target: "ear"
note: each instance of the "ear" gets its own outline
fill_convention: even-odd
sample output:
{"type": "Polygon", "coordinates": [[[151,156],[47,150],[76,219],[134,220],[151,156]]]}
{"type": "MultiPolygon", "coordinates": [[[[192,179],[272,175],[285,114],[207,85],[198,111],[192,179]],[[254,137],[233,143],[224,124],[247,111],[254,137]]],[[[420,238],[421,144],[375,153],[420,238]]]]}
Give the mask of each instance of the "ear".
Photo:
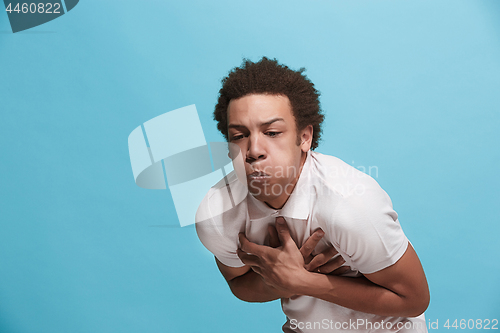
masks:
{"type": "Polygon", "coordinates": [[[303,152],[307,152],[311,148],[313,136],[313,125],[309,125],[304,128],[304,129],[300,131],[300,147],[302,151],[303,152]]]}

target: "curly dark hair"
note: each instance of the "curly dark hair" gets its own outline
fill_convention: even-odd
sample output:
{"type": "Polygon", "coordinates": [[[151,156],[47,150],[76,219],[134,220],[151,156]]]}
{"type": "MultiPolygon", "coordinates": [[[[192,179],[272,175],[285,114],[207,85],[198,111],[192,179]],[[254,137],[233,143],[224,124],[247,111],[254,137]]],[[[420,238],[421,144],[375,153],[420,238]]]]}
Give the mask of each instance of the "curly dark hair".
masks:
{"type": "Polygon", "coordinates": [[[324,119],[319,100],[320,93],[315,88],[313,83],[303,74],[304,68],[295,71],[284,65],[278,63],[277,59],[270,59],[263,57],[259,62],[253,62],[247,59],[243,59],[242,65],[231,70],[227,76],[222,79],[222,87],[219,92],[218,102],[215,107],[214,118],[217,122],[217,128],[224,136],[228,140],[227,108],[231,99],[236,99],[251,94],[261,94],[282,95],[287,96],[291,104],[293,114],[296,123],[297,133],[309,125],[313,125],[313,135],[311,149],[314,150],[318,145],[321,135],[321,124],[324,119]]]}

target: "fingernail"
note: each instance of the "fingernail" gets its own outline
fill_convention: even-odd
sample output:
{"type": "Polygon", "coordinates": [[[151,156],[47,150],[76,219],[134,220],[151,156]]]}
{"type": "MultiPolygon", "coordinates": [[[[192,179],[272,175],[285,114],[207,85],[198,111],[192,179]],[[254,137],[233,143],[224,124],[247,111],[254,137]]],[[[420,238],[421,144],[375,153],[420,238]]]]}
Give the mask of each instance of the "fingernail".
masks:
{"type": "Polygon", "coordinates": [[[276,220],[277,223],[280,224],[284,224],[285,221],[283,217],[278,217],[276,220]]]}
{"type": "Polygon", "coordinates": [[[314,230],[314,235],[319,238],[323,237],[325,233],[324,232],[322,229],[318,228],[319,229],[314,230]]]}

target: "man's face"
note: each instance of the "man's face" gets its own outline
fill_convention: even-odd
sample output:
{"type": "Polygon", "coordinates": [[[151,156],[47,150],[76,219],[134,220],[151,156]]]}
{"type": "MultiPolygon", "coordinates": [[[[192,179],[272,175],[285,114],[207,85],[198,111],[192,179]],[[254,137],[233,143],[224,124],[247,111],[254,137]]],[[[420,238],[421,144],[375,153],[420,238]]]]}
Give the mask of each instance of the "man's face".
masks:
{"type": "Polygon", "coordinates": [[[311,145],[312,135],[312,125],[297,133],[296,125],[289,100],[286,96],[278,95],[251,94],[230,101],[228,108],[228,141],[239,146],[243,157],[249,192],[259,200],[265,202],[270,206],[276,208],[281,208],[294,188],[307,153],[311,145]]]}

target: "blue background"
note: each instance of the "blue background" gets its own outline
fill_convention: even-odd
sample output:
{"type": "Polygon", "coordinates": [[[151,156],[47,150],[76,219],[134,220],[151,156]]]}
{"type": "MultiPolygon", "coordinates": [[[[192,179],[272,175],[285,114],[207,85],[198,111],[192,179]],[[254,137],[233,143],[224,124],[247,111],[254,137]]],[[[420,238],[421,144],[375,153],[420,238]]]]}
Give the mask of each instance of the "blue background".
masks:
{"type": "Polygon", "coordinates": [[[145,190],[134,185],[126,141],[131,130],[159,114],[196,103],[207,141],[221,141],[211,116],[222,77],[245,57],[255,60],[266,54],[296,69],[302,67],[322,93],[321,103],[326,114],[323,141],[317,151],[337,156],[355,166],[377,166],[378,175],[372,174],[391,197],[404,230],[416,248],[426,272],[431,292],[431,304],[425,316],[442,328],[446,319],[500,319],[499,201],[500,55],[500,2],[496,0],[249,1],[107,1],[85,0],[60,18],[24,32],[12,34],[6,12],[0,12],[0,154],[0,332],[278,332],[285,319],[278,303],[246,304],[232,296],[208,251],[200,244],[193,227],[180,228],[169,191],[145,190]]]}

